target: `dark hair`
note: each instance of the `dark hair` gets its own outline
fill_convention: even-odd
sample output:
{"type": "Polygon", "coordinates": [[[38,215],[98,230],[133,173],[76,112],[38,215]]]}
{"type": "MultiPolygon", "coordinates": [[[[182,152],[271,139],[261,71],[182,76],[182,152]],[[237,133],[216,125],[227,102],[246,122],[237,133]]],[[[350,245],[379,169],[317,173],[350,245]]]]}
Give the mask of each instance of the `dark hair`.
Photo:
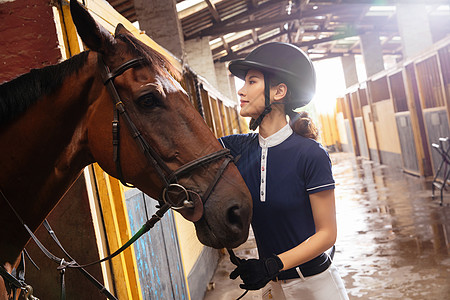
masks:
{"type": "Polygon", "coordinates": [[[85,51],[77,55],[58,64],[44,67],[39,69],[33,69],[28,73],[22,75],[8,82],[0,83],[0,126],[12,120],[26,111],[29,107],[35,103],[45,95],[49,94],[62,85],[65,79],[82,68],[86,62],[88,57],[89,51],[85,51]]]}
{"type": "Polygon", "coordinates": [[[297,112],[293,112],[293,114],[289,115],[291,119],[290,124],[291,127],[295,133],[301,136],[312,139],[317,140],[318,136],[319,136],[319,132],[317,128],[307,112],[306,111],[302,111],[298,113],[297,112]],[[295,115],[296,116],[291,117],[294,113],[295,115]]]}
{"type": "Polygon", "coordinates": [[[307,112],[306,111],[296,112],[293,110],[297,108],[292,106],[293,101],[290,101],[292,96],[288,85],[282,79],[278,78],[272,74],[268,74],[269,78],[270,86],[272,87],[276,86],[281,83],[285,83],[288,89],[287,93],[283,102],[285,106],[285,114],[289,116],[290,120],[289,124],[294,132],[299,135],[308,138],[315,139],[316,141],[319,135],[319,132],[317,128],[307,112]]]}

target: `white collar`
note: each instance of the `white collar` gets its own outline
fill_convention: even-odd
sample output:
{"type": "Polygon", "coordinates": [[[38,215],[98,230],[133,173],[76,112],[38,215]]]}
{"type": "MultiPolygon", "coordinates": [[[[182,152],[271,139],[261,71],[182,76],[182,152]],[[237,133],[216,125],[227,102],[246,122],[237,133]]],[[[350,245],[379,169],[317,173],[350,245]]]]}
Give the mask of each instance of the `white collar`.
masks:
{"type": "Polygon", "coordinates": [[[266,138],[263,138],[260,134],[259,137],[259,144],[261,148],[265,148],[277,146],[287,139],[293,132],[293,131],[289,124],[286,124],[285,126],[275,133],[270,136],[266,138]]]}

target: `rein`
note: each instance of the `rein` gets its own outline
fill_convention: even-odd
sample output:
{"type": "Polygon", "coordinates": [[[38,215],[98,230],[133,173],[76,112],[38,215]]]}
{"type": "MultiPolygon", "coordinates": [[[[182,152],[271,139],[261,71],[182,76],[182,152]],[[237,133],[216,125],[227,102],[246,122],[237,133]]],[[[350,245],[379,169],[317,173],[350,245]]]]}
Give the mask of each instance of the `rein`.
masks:
{"type": "MultiPolygon", "coordinates": [[[[60,270],[61,277],[61,299],[65,300],[65,286],[64,279],[65,269],[60,269],[61,266],[65,265],[65,260],[56,256],[49,251],[45,247],[28,227],[1,190],[0,188],[0,194],[10,207],[18,219],[43,253],[51,260],[60,265],[57,270],[60,270]]],[[[0,275],[10,283],[10,285],[15,287],[14,292],[13,299],[15,299],[16,289],[20,289],[24,291],[26,300],[39,300],[38,298],[32,295],[33,291],[33,288],[25,283],[25,272],[16,278],[15,276],[7,272],[5,268],[0,265],[0,275]]],[[[89,273],[81,267],[79,267],[80,272],[102,293],[109,299],[113,300],[117,300],[108,290],[89,273]]],[[[47,230],[56,243],[67,257],[76,263],[73,259],[62,246],[47,221],[48,220],[44,220],[44,225],[47,230]]],[[[22,264],[24,260],[23,253],[22,253],[22,264]]]]}
{"type": "Polygon", "coordinates": [[[24,280],[25,273],[24,256],[24,252],[22,252],[21,263],[23,267],[22,271],[19,271],[18,278],[17,278],[12,274],[8,273],[4,267],[0,265],[0,276],[7,280],[9,282],[10,286],[13,291],[13,299],[15,299],[17,295],[17,289],[19,289],[23,291],[25,295],[24,296],[26,300],[39,300],[39,299],[33,296],[33,288],[29,285],[25,283],[25,278],[24,280]]]}
{"type": "MultiPolygon", "coordinates": [[[[114,84],[114,79],[122,74],[127,70],[144,64],[145,60],[141,58],[132,59],[124,63],[111,72],[104,62],[100,54],[98,54],[98,62],[104,84],[109,92],[114,104],[114,116],[112,124],[113,146],[113,159],[116,165],[119,179],[124,186],[133,187],[125,182],[122,171],[120,160],[120,116],[124,120],[136,142],[163,182],[162,199],[158,199],[162,205],[131,239],[113,253],[106,257],[94,262],[83,265],[78,264],[64,249],[46,220],[44,221],[44,225],[51,236],[64,253],[71,261],[67,261],[54,255],[46,249],[26,224],[0,189],[0,194],[10,207],[31,237],[46,256],[59,265],[57,269],[61,272],[61,299],[65,300],[65,291],[64,274],[66,268],[76,268],[109,299],[117,300],[106,288],[83,268],[109,260],[121,253],[155,225],[169,209],[195,209],[197,204],[191,195],[198,195],[201,200],[201,206],[196,209],[201,212],[197,220],[203,216],[203,207],[223,174],[229,163],[234,161],[229,149],[223,149],[209,154],[194,160],[173,171],[167,165],[160,156],[149,144],[142,135],[128,114],[114,84]],[[224,159],[215,176],[202,197],[178,183],[178,177],[202,166],[220,159],[224,159]],[[170,198],[170,193],[185,195],[182,202],[175,202],[170,198]]],[[[33,289],[22,280],[7,272],[4,267],[0,265],[0,275],[15,288],[14,296],[17,288],[25,291],[27,300],[39,300],[31,294],[33,289]]]]}

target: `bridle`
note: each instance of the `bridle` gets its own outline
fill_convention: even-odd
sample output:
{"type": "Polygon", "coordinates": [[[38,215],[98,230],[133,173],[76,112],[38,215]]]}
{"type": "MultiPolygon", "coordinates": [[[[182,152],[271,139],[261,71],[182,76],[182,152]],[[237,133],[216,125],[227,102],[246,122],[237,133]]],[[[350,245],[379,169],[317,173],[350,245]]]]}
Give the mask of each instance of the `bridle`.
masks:
{"type": "MultiPolygon", "coordinates": [[[[173,171],[167,165],[157,152],[149,145],[128,114],[114,84],[114,79],[123,74],[126,70],[148,63],[142,58],[135,58],[124,63],[111,72],[103,60],[100,54],[98,54],[98,61],[103,82],[108,90],[114,105],[114,115],[112,125],[113,143],[113,159],[115,163],[119,179],[124,185],[129,186],[124,179],[120,162],[120,116],[124,120],[130,131],[133,138],[139,146],[145,156],[154,168],[163,183],[163,188],[159,200],[162,204],[152,217],[138,230],[130,240],[113,253],[106,257],[97,261],[83,265],[78,264],[64,249],[45,219],[44,224],[49,233],[56,243],[71,261],[67,261],[54,255],[44,247],[22,219],[11,203],[0,189],[0,195],[6,202],[41,250],[47,257],[59,265],[58,269],[61,274],[61,298],[65,299],[64,273],[66,268],[76,268],[88,279],[109,299],[116,299],[107,289],[83,268],[106,261],[118,255],[132,244],[157,223],[170,208],[179,209],[187,208],[194,211],[190,220],[194,222],[203,217],[203,209],[205,204],[229,163],[235,161],[227,148],[209,154],[194,160],[173,171]],[[202,197],[194,191],[188,189],[178,182],[179,177],[195,169],[223,158],[225,158],[202,197]],[[182,199],[173,200],[173,196],[182,195],[182,199]]],[[[38,299],[32,295],[32,288],[24,282],[24,278],[18,278],[8,273],[4,267],[0,265],[0,276],[13,287],[25,291],[26,299],[38,299]]],[[[14,288],[14,298],[16,292],[14,288]]]]}
{"type": "Polygon", "coordinates": [[[114,116],[112,124],[113,140],[113,159],[115,163],[119,179],[125,186],[130,186],[125,181],[122,172],[120,160],[120,116],[124,120],[134,139],[147,159],[155,169],[164,186],[159,200],[170,205],[172,209],[191,208],[195,208],[199,203],[190,198],[194,195],[199,196],[196,192],[189,190],[178,182],[178,177],[191,171],[199,167],[213,162],[220,159],[225,158],[215,177],[201,198],[203,207],[204,206],[215,186],[228,165],[233,159],[228,149],[223,149],[201,157],[182,166],[174,171],[171,170],[156,151],[149,144],[142,135],[128,114],[114,84],[114,79],[122,74],[127,70],[146,63],[143,58],[138,58],[132,59],[124,63],[111,72],[99,53],[98,61],[101,72],[102,79],[110,94],[114,105],[114,116]],[[170,198],[170,193],[184,194],[184,200],[179,204],[174,203],[170,198]]]}

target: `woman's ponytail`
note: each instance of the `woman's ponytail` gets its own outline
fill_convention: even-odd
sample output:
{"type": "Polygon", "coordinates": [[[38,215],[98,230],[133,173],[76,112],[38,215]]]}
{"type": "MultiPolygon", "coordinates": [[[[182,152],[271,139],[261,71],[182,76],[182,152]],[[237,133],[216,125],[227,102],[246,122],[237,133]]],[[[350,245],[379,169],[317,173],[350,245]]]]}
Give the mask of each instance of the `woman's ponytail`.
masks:
{"type": "Polygon", "coordinates": [[[316,140],[317,140],[319,133],[317,128],[311,119],[306,111],[299,112],[299,113],[291,111],[289,114],[290,120],[290,125],[294,132],[299,135],[304,137],[309,138],[316,140]]]}

